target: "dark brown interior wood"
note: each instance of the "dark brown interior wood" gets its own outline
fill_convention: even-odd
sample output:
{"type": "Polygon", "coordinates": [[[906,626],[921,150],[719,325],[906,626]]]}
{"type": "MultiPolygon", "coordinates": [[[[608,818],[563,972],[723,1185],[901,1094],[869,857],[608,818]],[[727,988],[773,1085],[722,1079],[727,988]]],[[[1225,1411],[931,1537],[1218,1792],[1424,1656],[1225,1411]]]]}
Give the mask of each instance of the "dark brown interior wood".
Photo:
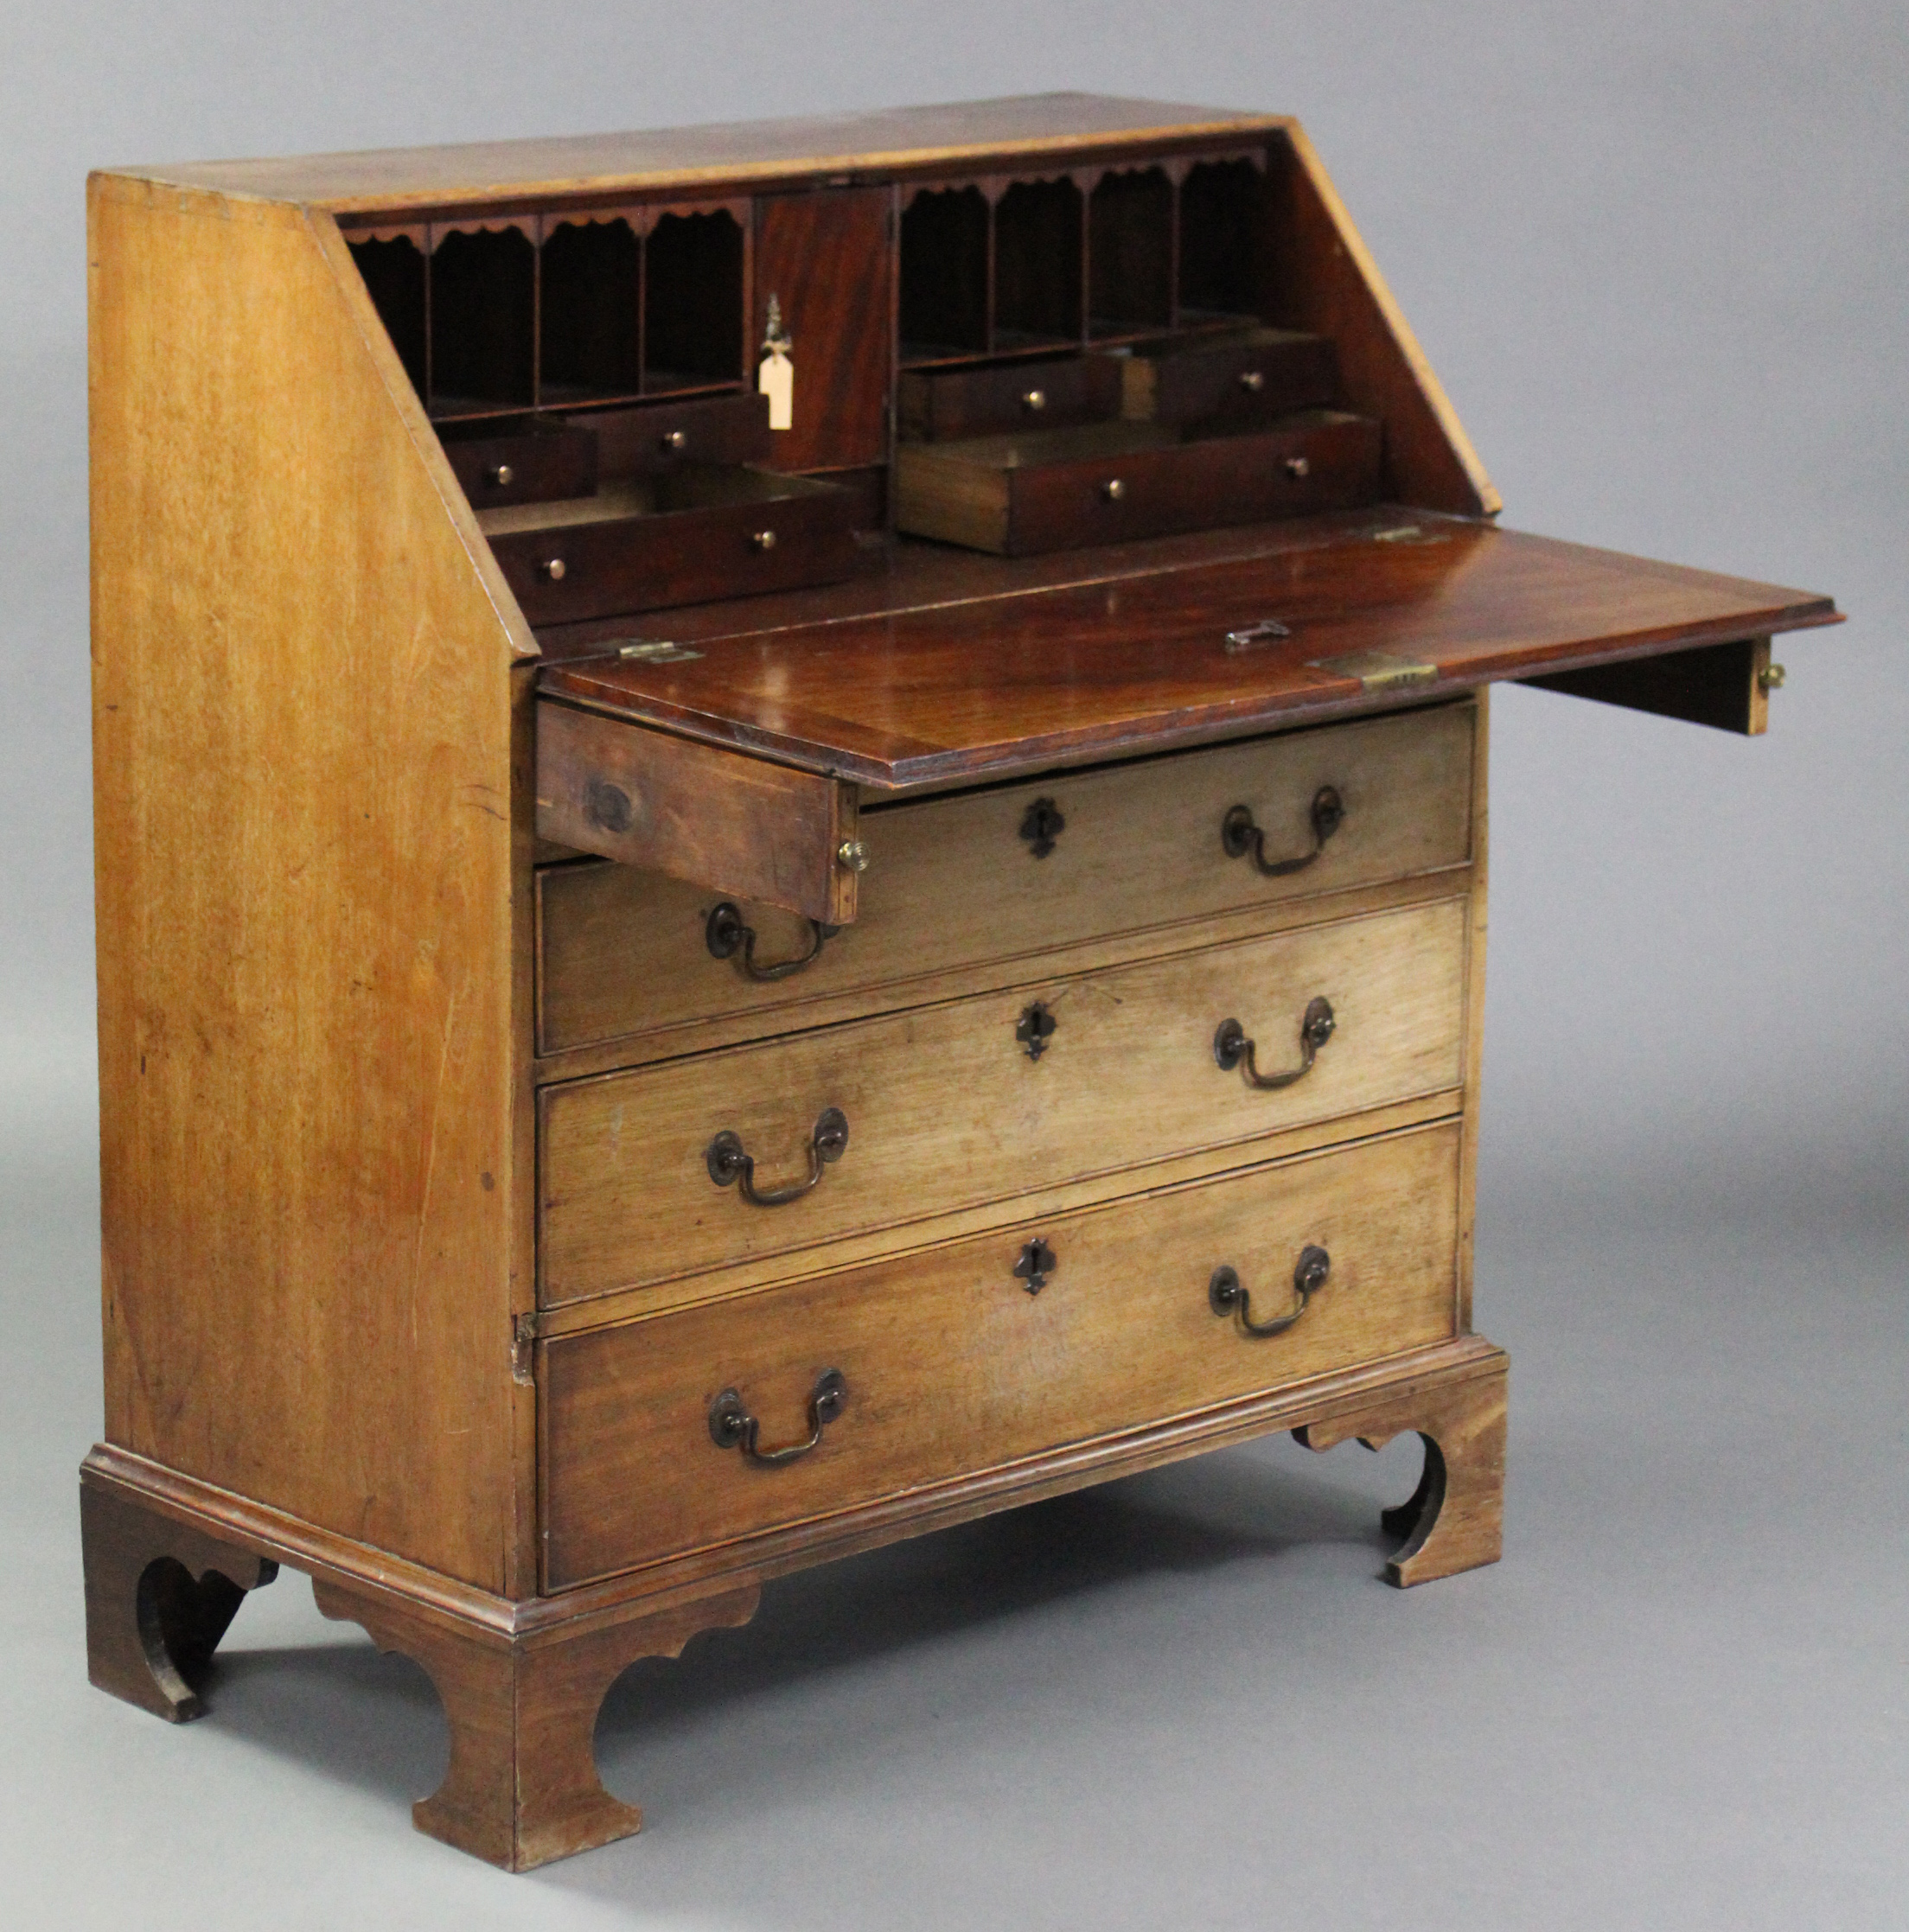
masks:
{"type": "Polygon", "coordinates": [[[932,603],[831,622],[699,638],[699,660],[667,665],[584,659],[549,666],[543,688],[646,722],[889,788],[953,779],[988,779],[1436,695],[1485,682],[1837,621],[1829,599],[1446,518],[1382,526],[1350,518],[1272,536],[1260,554],[1163,572],[1004,596],[985,615],[972,603],[932,603]],[[1410,683],[1362,683],[1374,654],[1427,670],[1410,683]],[[1229,651],[1226,637],[1269,619],[1291,633],[1229,651]]]}

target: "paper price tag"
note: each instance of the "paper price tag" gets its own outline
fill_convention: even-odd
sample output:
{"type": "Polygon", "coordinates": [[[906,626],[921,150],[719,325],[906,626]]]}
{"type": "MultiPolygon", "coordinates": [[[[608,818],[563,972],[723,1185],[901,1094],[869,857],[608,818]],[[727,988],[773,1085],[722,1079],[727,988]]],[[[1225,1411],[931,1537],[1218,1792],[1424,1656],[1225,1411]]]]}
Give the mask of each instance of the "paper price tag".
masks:
{"type": "Polygon", "coordinates": [[[793,384],[792,340],[784,330],[778,297],[772,293],[769,298],[766,333],[763,344],[763,355],[758,368],[758,392],[768,399],[770,430],[786,431],[793,428],[793,384]]]}

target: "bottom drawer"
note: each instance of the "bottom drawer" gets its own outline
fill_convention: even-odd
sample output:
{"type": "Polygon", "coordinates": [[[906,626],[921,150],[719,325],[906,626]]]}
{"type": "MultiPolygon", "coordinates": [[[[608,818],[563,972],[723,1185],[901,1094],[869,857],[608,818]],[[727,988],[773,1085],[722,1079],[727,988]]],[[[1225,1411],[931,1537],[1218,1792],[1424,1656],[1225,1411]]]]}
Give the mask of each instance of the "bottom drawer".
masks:
{"type": "Polygon", "coordinates": [[[1299,1158],[744,1297],[555,1339],[540,1349],[545,1588],[555,1589],[1172,1417],[1443,1339],[1452,1334],[1459,1181],[1459,1129],[1452,1122],[1299,1158]],[[754,1418],[764,1452],[803,1442],[812,1431],[812,1396],[831,1370],[843,1390],[814,1451],[777,1465],[750,1459],[733,1441],[718,1444],[712,1407],[731,1391],[731,1413],[754,1418]],[[1315,1247],[1330,1258],[1326,1277],[1282,1333],[1248,1335],[1239,1307],[1217,1305],[1216,1273],[1233,1269],[1255,1323],[1293,1311],[1301,1254],[1315,1247]],[[1038,1240],[1052,1259],[1037,1292],[1025,1281],[1026,1244],[1038,1240]]]}

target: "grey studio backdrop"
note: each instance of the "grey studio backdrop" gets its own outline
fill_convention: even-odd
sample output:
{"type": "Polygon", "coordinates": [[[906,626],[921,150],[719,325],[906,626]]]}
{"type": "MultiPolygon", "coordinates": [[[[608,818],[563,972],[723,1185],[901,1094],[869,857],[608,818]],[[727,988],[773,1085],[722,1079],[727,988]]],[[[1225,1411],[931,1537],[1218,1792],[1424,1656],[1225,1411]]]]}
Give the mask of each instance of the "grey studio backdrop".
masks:
{"type": "Polygon", "coordinates": [[[0,32],[0,362],[3,362],[0,984],[5,1666],[0,1684],[0,1922],[9,1926],[1357,1927],[1898,1927],[1909,1872],[1904,1468],[1909,1176],[1909,676],[1903,566],[1909,527],[1909,40],[1894,4],[1494,6],[954,3],[264,6],[79,3],[10,10],[0,32]],[[406,1805],[437,1781],[445,1732],[422,1674],[320,1617],[295,1576],[247,1603],[202,1725],[175,1731],[86,1687],[73,1469],[99,1426],[86,658],[83,177],[91,164],[552,134],[1065,88],[1293,112],[1306,122],[1520,526],[1836,594],[1853,622],[1778,647],[1791,674],[1759,743],[1516,689],[1494,703],[1492,915],[1478,1319],[1515,1361],[1506,1559],[1497,1568],[1401,1595],[1379,1584],[1375,1504],[1410,1487],[1415,1450],[1311,1457],[1281,1438],[878,1553],[772,1587],[755,1624],[625,1678],[599,1731],[606,1777],[649,1812],[642,1838],[514,1881],[412,1833],[406,1805]]]}

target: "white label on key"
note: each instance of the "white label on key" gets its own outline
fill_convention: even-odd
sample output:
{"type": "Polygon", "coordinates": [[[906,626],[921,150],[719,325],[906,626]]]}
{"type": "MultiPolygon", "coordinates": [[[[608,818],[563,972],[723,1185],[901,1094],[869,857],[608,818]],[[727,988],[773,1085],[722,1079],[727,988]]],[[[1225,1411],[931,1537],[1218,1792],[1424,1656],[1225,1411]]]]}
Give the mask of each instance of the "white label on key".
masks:
{"type": "Polygon", "coordinates": [[[792,340],[784,331],[778,296],[772,293],[769,299],[766,331],[763,345],[763,355],[758,369],[758,391],[768,399],[770,430],[788,431],[793,428],[793,387],[792,340]]]}

